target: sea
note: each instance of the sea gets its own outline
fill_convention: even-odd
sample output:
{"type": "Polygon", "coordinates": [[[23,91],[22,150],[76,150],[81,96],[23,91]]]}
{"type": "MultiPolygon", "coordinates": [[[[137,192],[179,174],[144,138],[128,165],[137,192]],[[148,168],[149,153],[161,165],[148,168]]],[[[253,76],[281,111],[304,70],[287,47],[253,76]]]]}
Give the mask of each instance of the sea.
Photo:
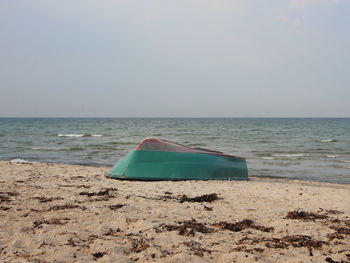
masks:
{"type": "Polygon", "coordinates": [[[152,137],[165,139],[189,146],[206,148],[246,158],[250,176],[297,179],[309,181],[315,181],[350,184],[350,118],[0,118],[0,160],[15,162],[41,162],[92,165],[93,166],[111,166],[118,160],[124,156],[140,142],[147,137],[152,137]]]}

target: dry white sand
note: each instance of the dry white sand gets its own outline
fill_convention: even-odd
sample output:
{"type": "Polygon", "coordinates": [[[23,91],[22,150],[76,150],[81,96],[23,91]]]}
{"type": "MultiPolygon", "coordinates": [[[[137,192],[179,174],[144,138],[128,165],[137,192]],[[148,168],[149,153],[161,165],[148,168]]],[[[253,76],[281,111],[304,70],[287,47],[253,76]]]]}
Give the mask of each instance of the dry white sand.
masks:
{"type": "Polygon", "coordinates": [[[249,181],[204,181],[156,182],[124,181],[109,179],[103,176],[108,168],[53,164],[11,164],[7,162],[0,162],[0,262],[200,262],[350,262],[350,185],[343,185],[289,180],[253,178],[249,181]],[[180,202],[183,194],[192,197],[215,193],[221,198],[212,202],[180,202]],[[297,213],[290,213],[287,219],[288,213],[300,209],[297,213]]]}

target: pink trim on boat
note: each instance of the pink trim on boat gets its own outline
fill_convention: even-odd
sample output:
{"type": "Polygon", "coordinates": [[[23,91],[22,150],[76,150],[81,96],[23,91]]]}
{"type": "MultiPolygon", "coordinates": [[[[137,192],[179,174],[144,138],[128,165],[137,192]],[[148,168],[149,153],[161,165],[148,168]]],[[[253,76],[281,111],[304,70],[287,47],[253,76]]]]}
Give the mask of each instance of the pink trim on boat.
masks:
{"type": "Polygon", "coordinates": [[[235,156],[222,153],[223,152],[214,151],[206,149],[199,148],[199,149],[194,148],[179,144],[162,139],[148,138],[147,138],[141,142],[135,149],[136,150],[156,151],[175,152],[181,152],[202,153],[223,156],[239,158],[240,159],[245,160],[245,158],[235,156]]]}

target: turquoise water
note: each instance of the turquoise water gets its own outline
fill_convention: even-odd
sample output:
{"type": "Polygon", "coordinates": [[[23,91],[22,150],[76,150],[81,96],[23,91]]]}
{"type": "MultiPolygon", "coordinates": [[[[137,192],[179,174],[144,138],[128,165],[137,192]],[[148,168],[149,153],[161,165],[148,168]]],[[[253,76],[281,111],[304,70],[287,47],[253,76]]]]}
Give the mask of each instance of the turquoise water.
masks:
{"type": "Polygon", "coordinates": [[[208,148],[239,156],[245,157],[248,163],[249,175],[294,178],[305,180],[344,183],[350,183],[350,119],[198,119],[71,119],[40,119],[0,118],[0,160],[9,160],[20,159],[32,162],[42,162],[65,163],[95,165],[112,165],[146,137],[154,137],[166,139],[185,145],[208,148]]]}

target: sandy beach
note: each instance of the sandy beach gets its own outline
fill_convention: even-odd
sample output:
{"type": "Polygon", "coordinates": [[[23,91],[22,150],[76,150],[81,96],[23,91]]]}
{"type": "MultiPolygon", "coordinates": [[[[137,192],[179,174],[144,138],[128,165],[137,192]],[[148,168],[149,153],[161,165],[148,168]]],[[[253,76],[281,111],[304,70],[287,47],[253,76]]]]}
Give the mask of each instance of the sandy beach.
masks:
{"type": "Polygon", "coordinates": [[[95,167],[72,165],[38,163],[32,164],[18,164],[1,161],[0,166],[0,262],[194,262],[350,262],[350,185],[345,185],[280,179],[252,178],[248,181],[208,181],[150,182],[114,180],[104,177],[108,167],[95,167]]]}

